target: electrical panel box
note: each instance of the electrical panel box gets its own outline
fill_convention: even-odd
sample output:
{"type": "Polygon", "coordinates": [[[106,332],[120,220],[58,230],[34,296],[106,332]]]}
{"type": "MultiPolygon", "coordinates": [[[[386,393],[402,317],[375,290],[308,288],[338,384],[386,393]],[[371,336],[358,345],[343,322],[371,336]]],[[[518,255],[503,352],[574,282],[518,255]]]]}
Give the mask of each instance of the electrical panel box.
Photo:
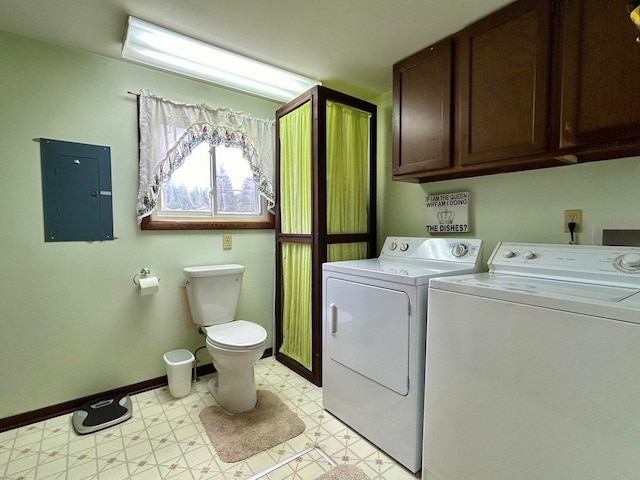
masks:
{"type": "Polygon", "coordinates": [[[40,142],[45,242],[113,240],[113,224],[110,147],[67,142],[42,138],[40,142]]]}

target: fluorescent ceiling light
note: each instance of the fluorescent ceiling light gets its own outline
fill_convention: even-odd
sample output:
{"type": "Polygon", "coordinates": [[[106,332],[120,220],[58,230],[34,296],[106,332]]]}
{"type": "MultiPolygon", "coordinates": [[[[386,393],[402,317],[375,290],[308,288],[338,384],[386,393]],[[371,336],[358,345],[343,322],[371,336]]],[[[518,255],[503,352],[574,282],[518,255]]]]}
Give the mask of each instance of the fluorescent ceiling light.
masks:
{"type": "Polygon", "coordinates": [[[123,44],[122,55],[126,59],[178,73],[194,78],[274,100],[287,102],[320,82],[228,51],[130,16],[123,44]]]}

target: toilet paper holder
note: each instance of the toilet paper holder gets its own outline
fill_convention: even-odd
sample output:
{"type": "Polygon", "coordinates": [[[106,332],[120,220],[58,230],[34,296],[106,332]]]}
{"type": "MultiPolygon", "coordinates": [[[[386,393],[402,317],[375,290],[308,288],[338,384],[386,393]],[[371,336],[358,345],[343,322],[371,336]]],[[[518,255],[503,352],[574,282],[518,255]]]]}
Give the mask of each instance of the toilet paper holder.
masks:
{"type": "MultiPolygon", "coordinates": [[[[140,286],[139,277],[145,278],[151,275],[151,273],[150,269],[146,268],[142,268],[139,273],[138,273],[133,276],[133,282],[136,286],[140,286]]],[[[160,278],[158,278],[158,283],[160,280],[160,278]]]]}

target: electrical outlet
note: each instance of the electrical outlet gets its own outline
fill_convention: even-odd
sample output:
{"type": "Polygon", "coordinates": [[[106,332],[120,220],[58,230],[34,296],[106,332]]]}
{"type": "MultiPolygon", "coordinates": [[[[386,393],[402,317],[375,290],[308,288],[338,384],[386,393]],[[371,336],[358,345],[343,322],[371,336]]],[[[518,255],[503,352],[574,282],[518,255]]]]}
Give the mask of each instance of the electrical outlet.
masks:
{"type": "Polygon", "coordinates": [[[231,250],[232,248],[232,235],[230,234],[223,234],[223,249],[226,250],[231,250]]]}
{"type": "Polygon", "coordinates": [[[575,209],[571,210],[564,210],[564,232],[569,234],[568,222],[575,222],[576,226],[574,231],[577,233],[582,231],[582,209],[575,209]]]}

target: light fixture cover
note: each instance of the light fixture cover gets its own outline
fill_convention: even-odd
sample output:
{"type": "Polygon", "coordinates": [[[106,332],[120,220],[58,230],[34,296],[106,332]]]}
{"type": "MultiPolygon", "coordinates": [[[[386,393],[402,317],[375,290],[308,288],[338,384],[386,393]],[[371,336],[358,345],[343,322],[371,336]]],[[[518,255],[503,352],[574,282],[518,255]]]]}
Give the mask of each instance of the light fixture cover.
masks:
{"type": "Polygon", "coordinates": [[[287,102],[320,82],[237,54],[130,16],[127,24],[122,51],[123,58],[139,63],[181,74],[204,81],[224,86],[276,101],[287,102]]]}

